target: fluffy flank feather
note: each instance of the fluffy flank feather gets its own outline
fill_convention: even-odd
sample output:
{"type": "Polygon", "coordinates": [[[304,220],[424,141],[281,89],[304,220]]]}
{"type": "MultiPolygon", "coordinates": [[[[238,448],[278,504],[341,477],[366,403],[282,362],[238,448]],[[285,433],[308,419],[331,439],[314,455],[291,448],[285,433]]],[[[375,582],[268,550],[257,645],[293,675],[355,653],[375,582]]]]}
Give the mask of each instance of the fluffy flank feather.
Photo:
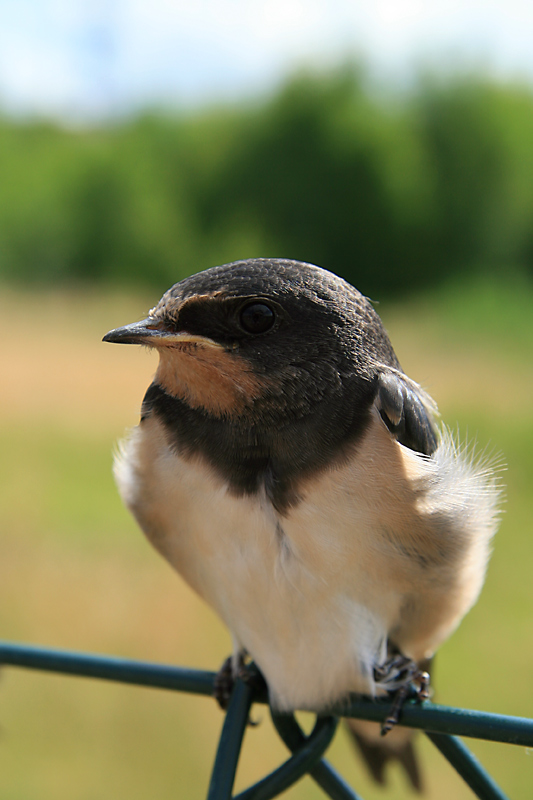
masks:
{"type": "Polygon", "coordinates": [[[495,533],[501,512],[500,506],[503,489],[499,474],[506,468],[501,454],[484,451],[477,452],[475,442],[460,442],[458,434],[454,434],[447,426],[441,426],[439,447],[429,460],[429,466],[433,467],[431,478],[426,473],[427,489],[427,496],[433,506],[438,506],[443,512],[448,505],[457,513],[457,506],[461,507],[463,519],[479,533],[483,530],[483,535],[486,540],[490,539],[495,533]]]}

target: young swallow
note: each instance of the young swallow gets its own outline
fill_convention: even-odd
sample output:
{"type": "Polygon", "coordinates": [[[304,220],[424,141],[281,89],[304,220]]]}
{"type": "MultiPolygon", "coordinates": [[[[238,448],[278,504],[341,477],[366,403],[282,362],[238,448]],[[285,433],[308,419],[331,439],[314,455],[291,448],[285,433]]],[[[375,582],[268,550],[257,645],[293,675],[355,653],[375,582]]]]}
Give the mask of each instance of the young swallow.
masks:
{"type": "MultiPolygon", "coordinates": [[[[498,489],[492,471],[457,447],[447,429],[435,427],[436,408],[431,398],[402,371],[380,319],[369,301],[348,283],[322,268],[292,260],[252,259],[215,267],[176,283],[142,321],[109,331],[103,341],[148,346],[159,351],[159,367],[143,401],[141,420],[116,459],[115,474],[121,496],[152,544],[225,622],[233,639],[232,669],[235,673],[247,653],[264,674],[272,706],[278,710],[308,709],[321,712],[353,693],[375,696],[394,689],[403,693],[414,678],[424,685],[423,668],[477,599],[484,580],[491,538],[497,526],[498,489]]],[[[383,740],[376,724],[353,721],[352,730],[375,778],[383,783],[385,762],[392,756],[402,761],[415,787],[421,786],[419,772],[405,729],[397,728],[383,740]]]]}

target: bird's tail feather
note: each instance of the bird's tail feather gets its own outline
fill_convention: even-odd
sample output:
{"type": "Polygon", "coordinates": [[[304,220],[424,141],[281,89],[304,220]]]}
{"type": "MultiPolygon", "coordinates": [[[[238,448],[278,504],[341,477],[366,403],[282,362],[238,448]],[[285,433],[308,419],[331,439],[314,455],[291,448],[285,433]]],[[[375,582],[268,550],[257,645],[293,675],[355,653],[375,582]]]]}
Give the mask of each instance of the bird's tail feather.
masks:
{"type": "Polygon", "coordinates": [[[385,737],[380,736],[380,724],[354,719],[346,719],[346,725],[367,767],[375,781],[381,785],[385,785],[386,781],[385,769],[388,763],[395,760],[399,762],[404,770],[413,788],[420,794],[423,790],[423,782],[417,757],[413,744],[413,731],[397,726],[385,737]]]}

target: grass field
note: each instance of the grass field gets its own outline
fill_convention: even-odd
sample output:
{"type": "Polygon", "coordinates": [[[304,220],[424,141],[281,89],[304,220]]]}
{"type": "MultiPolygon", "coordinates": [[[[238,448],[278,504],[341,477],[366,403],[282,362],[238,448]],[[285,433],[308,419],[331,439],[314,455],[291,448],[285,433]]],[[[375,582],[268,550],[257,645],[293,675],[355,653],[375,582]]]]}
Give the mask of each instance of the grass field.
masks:
{"type": "MultiPolygon", "coordinates": [[[[100,343],[106,330],[142,317],[156,299],[86,292],[34,294],[2,289],[0,303],[4,332],[1,339],[3,380],[0,396],[0,604],[1,638],[215,669],[229,651],[229,638],[219,622],[152,551],[120,503],[111,475],[112,450],[126,427],[136,424],[140,400],[155,368],[155,356],[137,348],[118,348],[100,343]]],[[[483,448],[505,455],[506,508],[484,591],[477,605],[438,656],[436,672],[437,699],[443,703],[533,717],[533,539],[531,535],[533,467],[533,289],[510,274],[506,284],[483,281],[410,300],[403,307],[378,305],[405,371],[432,392],[446,422],[483,448]]],[[[204,797],[222,717],[213,701],[163,692],[5,669],[0,684],[0,798],[12,800],[129,800],[204,797]]],[[[533,754],[510,746],[476,743],[472,747],[513,800],[531,797],[533,790],[533,754]]],[[[248,732],[237,786],[243,787],[283,760],[286,751],[273,734],[265,711],[264,722],[248,732]]],[[[371,785],[341,732],[330,751],[331,759],[366,800],[409,797],[402,776],[392,769],[387,792],[371,785]]],[[[472,797],[431,744],[420,737],[430,800],[472,797]]],[[[286,794],[293,800],[322,797],[308,778],[286,794]]]]}

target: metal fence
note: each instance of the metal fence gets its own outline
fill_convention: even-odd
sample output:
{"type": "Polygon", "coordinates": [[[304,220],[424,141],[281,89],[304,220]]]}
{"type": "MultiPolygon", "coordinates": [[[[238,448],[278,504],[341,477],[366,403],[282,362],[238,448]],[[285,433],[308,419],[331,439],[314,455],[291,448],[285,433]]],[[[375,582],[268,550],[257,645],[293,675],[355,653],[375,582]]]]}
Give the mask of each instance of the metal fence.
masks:
{"type": "MultiPolygon", "coordinates": [[[[359,699],[333,710],[330,716],[319,716],[311,733],[306,737],[293,715],[272,713],[273,724],[291,754],[287,761],[259,782],[237,795],[233,795],[234,778],[252,703],[267,703],[267,697],[251,684],[238,680],[233,690],[219,742],[206,800],[268,800],[277,796],[308,773],[317,783],[327,796],[336,800],[363,800],[323,757],[334,736],[339,716],[383,722],[391,703],[359,699]]],[[[458,737],[463,736],[529,747],[533,747],[533,720],[442,706],[427,702],[421,705],[409,702],[402,708],[401,725],[422,729],[480,800],[505,800],[506,796],[458,737]]],[[[107,680],[203,695],[212,695],[215,673],[211,672],[102,656],[75,653],[0,642],[0,664],[31,669],[107,680]]]]}

